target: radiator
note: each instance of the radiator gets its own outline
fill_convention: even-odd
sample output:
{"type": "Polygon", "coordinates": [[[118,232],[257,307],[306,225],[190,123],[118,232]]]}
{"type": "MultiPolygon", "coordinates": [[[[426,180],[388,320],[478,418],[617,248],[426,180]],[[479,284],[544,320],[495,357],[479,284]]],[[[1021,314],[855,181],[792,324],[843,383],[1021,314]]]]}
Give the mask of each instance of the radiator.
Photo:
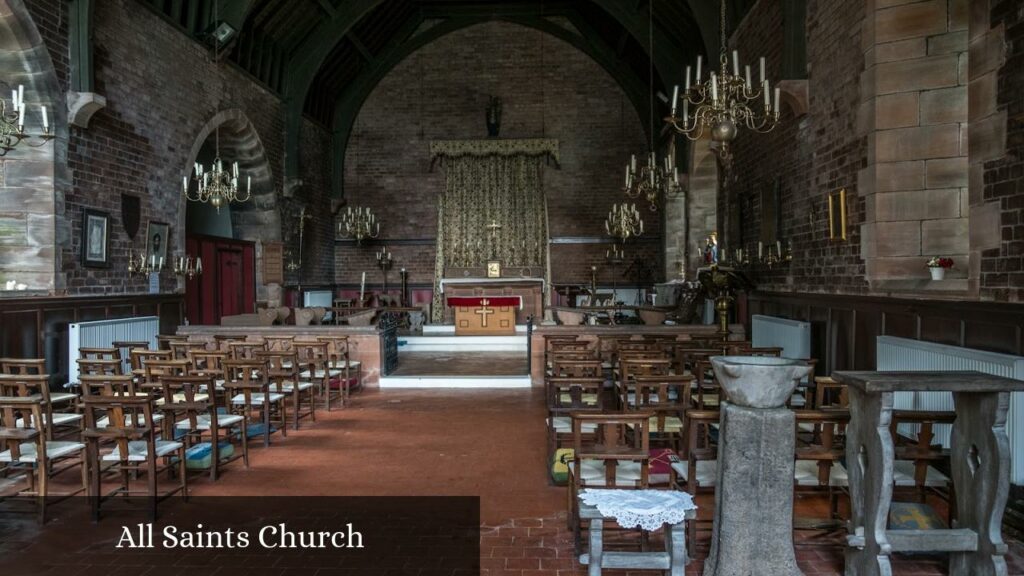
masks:
{"type": "MultiPolygon", "coordinates": [[[[1020,380],[1024,380],[1024,357],[990,352],[954,346],[888,336],[879,336],[876,341],[877,369],[881,371],[976,371],[1020,380]]],[[[1011,453],[1011,482],[1020,485],[1024,484],[1024,422],[1016,422],[1016,415],[1024,415],[1024,393],[1012,393],[1007,421],[1007,432],[1009,437],[1011,453]]],[[[954,410],[952,394],[947,392],[903,392],[895,394],[894,407],[898,409],[923,410],[954,410]]],[[[936,438],[948,448],[951,425],[936,426],[936,438]]]]}
{"type": "Polygon", "coordinates": [[[783,349],[782,356],[787,358],[806,359],[811,358],[810,344],[811,340],[811,324],[804,322],[763,315],[752,315],[751,337],[752,347],[778,347],[783,349]]]}
{"type": "Polygon", "coordinates": [[[157,347],[156,338],[159,332],[159,318],[155,316],[146,316],[75,323],[69,324],[69,382],[77,382],[79,375],[78,366],[76,361],[79,357],[79,349],[83,347],[108,348],[116,341],[147,341],[153,350],[157,347]]]}

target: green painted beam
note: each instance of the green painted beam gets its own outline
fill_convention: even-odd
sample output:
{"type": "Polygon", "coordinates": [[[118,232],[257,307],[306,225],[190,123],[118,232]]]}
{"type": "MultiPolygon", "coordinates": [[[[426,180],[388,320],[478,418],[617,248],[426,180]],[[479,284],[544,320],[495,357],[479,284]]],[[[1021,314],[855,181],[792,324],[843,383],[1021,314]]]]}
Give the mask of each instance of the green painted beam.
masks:
{"type": "Polygon", "coordinates": [[[784,44],[782,62],[782,79],[807,79],[807,72],[806,18],[807,8],[807,0],[782,0],[784,44]]]}
{"type": "Polygon", "coordinates": [[[334,18],[337,13],[337,9],[327,0],[318,0],[319,5],[329,18],[334,18]]]}
{"type": "Polygon", "coordinates": [[[69,34],[70,83],[72,91],[83,92],[94,92],[94,77],[92,35],[92,22],[93,0],[72,0],[69,4],[69,34]]]}
{"type": "Polygon", "coordinates": [[[351,42],[356,49],[364,58],[367,62],[371,62],[374,60],[374,56],[356,34],[351,30],[347,35],[348,40],[351,42]]]}

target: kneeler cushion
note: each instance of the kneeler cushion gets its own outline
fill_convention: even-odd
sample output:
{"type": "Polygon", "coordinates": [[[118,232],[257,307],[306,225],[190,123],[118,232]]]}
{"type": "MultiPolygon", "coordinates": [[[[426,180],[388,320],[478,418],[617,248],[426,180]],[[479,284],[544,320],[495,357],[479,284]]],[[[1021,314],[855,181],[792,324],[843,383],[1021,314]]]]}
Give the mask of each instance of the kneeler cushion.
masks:
{"type": "Polygon", "coordinates": [[[650,459],[649,462],[649,473],[648,480],[651,485],[666,484],[670,481],[671,464],[674,458],[676,458],[674,451],[668,448],[655,448],[649,450],[650,459]]]}
{"type": "Polygon", "coordinates": [[[560,448],[556,450],[552,459],[550,471],[553,482],[558,485],[562,485],[566,484],[568,480],[569,468],[574,458],[574,449],[570,448],[560,448]]]}
{"type": "Polygon", "coordinates": [[[341,389],[343,385],[347,388],[351,389],[352,388],[358,387],[358,378],[354,377],[350,377],[346,383],[343,377],[339,376],[329,379],[328,385],[330,389],[335,390],[341,389]]]}
{"type": "MultiPolygon", "coordinates": [[[[186,467],[189,469],[209,469],[212,463],[212,444],[209,442],[202,442],[193,446],[186,450],[186,467]]],[[[219,450],[219,456],[221,460],[229,458],[234,455],[234,446],[229,442],[223,441],[218,444],[219,450]]]]}

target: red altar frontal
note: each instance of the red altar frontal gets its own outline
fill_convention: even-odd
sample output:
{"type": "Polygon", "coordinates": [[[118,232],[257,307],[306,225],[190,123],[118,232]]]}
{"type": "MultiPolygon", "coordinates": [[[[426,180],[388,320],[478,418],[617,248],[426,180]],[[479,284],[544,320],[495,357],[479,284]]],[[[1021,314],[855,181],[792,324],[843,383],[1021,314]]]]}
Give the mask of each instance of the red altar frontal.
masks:
{"type": "Polygon", "coordinates": [[[453,310],[456,335],[514,335],[516,327],[516,311],[522,307],[522,298],[518,296],[471,296],[467,297],[447,297],[447,305],[453,310]]]}

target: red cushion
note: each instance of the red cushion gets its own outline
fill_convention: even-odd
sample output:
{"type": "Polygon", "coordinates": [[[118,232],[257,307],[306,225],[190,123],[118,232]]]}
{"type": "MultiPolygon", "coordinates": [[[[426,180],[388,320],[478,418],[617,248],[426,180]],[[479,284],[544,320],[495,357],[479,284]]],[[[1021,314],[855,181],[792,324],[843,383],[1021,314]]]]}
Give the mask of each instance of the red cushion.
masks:
{"type": "Polygon", "coordinates": [[[666,448],[649,449],[650,460],[649,467],[649,472],[652,476],[661,474],[668,475],[671,469],[671,458],[674,454],[673,450],[666,448]]]}

